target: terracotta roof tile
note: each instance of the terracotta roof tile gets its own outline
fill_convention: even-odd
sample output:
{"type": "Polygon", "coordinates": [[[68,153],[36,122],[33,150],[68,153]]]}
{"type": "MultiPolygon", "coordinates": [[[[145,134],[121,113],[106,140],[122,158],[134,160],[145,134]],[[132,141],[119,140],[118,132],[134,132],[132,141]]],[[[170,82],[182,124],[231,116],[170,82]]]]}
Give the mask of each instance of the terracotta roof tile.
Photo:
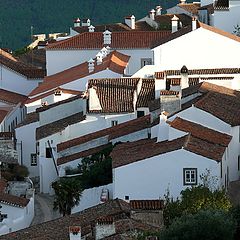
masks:
{"type": "Polygon", "coordinates": [[[24,208],[22,207],[26,207],[29,202],[29,199],[28,199],[21,197],[15,196],[8,194],[4,193],[0,193],[0,202],[6,204],[14,206],[24,208]]]}
{"type": "Polygon", "coordinates": [[[198,9],[201,5],[200,1],[199,3],[194,3],[178,4],[178,6],[182,8],[188,12],[194,15],[198,15],[198,9]]]}
{"type": "Polygon", "coordinates": [[[215,2],[214,9],[217,10],[228,10],[229,8],[229,0],[218,0],[215,2]]]}
{"type": "Polygon", "coordinates": [[[32,66],[26,64],[16,59],[9,54],[2,50],[0,50],[0,63],[16,72],[17,72],[26,77],[30,79],[40,79],[44,78],[45,74],[45,71],[32,66]]]}
{"type": "Polygon", "coordinates": [[[155,74],[155,78],[158,79],[164,79],[165,77],[165,72],[163,71],[161,72],[156,72],[155,74]]]}
{"type": "Polygon", "coordinates": [[[84,116],[82,112],[80,112],[59,120],[42,126],[36,129],[36,140],[39,140],[46,137],[56,133],[63,130],[68,126],[79,122],[85,120],[86,116],[84,116]]]}
{"type": "Polygon", "coordinates": [[[67,163],[78,159],[87,157],[92,155],[98,153],[103,150],[110,146],[110,144],[104,144],[106,145],[102,145],[94,148],[91,148],[87,150],[76,153],[62,157],[58,158],[57,161],[57,165],[59,165],[67,163]]]}
{"type": "Polygon", "coordinates": [[[46,92],[61,86],[68,83],[88,76],[99,72],[108,69],[112,70],[112,71],[120,74],[124,74],[124,71],[127,65],[130,58],[129,56],[123,54],[116,51],[112,51],[109,55],[104,58],[102,64],[98,65],[95,63],[94,71],[93,71],[89,73],[88,64],[88,62],[86,62],[65,70],[61,72],[45,77],[43,83],[42,83],[36,88],[31,92],[29,96],[32,96],[46,92]]]}
{"type": "Polygon", "coordinates": [[[149,107],[149,104],[153,101],[155,100],[155,79],[142,79],[142,84],[140,92],[138,96],[137,102],[136,105],[138,108],[143,107],[149,107]]]}
{"type": "Polygon", "coordinates": [[[5,192],[6,186],[7,188],[7,181],[5,179],[1,178],[0,181],[0,194],[5,192]]]}
{"type": "MultiPolygon", "coordinates": [[[[113,49],[125,49],[146,48],[151,48],[159,41],[167,36],[171,34],[171,31],[126,31],[124,32],[112,32],[111,37],[111,42],[110,47],[113,49]]],[[[54,44],[49,45],[46,50],[63,49],[100,49],[104,46],[103,41],[103,32],[86,32],[70,38],[66,40],[60,41],[54,44]]]]}
{"type": "Polygon", "coordinates": [[[88,87],[89,88],[93,87],[96,89],[97,95],[99,99],[102,110],[96,111],[90,111],[88,112],[97,113],[112,113],[129,112],[133,112],[134,110],[134,93],[137,89],[137,85],[140,79],[138,78],[119,78],[115,79],[111,78],[113,79],[93,79],[89,80],[88,87]]]}
{"type": "Polygon", "coordinates": [[[160,95],[177,95],[175,96],[179,95],[179,91],[167,90],[161,90],[160,93],[160,95]]]}
{"type": "Polygon", "coordinates": [[[130,200],[130,204],[131,210],[163,210],[164,205],[164,201],[162,200],[130,200]]]}
{"type": "Polygon", "coordinates": [[[26,115],[24,120],[19,124],[18,124],[16,128],[18,128],[24,126],[25,126],[32,123],[40,121],[39,120],[39,113],[33,112],[31,113],[30,113],[26,115]]]}
{"type": "Polygon", "coordinates": [[[169,123],[171,127],[172,127],[181,131],[188,132],[186,133],[191,133],[192,136],[212,143],[221,145],[225,147],[227,147],[229,144],[232,138],[232,136],[219,132],[203,126],[199,124],[194,123],[178,117],[176,117],[173,121],[169,123]]]}
{"type": "Polygon", "coordinates": [[[16,104],[25,102],[28,98],[27,96],[21,94],[6,90],[2,89],[0,89],[0,101],[6,102],[12,104],[16,104]]]}
{"type": "Polygon", "coordinates": [[[149,115],[142,117],[119,124],[110,128],[105,129],[85,135],[65,142],[61,143],[57,145],[57,151],[60,152],[68,148],[82,144],[101,137],[108,136],[108,139],[111,140],[131,133],[136,132],[149,127],[151,123],[150,122],[150,115],[149,115]]]}

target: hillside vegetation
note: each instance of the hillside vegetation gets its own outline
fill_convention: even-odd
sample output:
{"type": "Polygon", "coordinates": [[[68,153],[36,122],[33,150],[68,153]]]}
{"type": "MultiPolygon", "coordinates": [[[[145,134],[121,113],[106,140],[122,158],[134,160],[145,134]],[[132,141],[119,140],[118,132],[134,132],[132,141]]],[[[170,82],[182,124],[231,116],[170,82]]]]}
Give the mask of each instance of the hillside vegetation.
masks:
{"type": "Polygon", "coordinates": [[[84,18],[91,18],[94,25],[115,22],[123,22],[123,17],[133,13],[137,19],[146,15],[148,11],[155,7],[157,5],[161,5],[164,10],[174,5],[179,1],[175,0],[87,0],[53,0],[49,1],[45,0],[5,0],[0,2],[0,27],[2,43],[1,46],[13,49],[21,48],[31,42],[31,26],[33,26],[33,34],[57,32],[69,32],[69,28],[73,23],[73,19],[77,17],[84,18]]]}

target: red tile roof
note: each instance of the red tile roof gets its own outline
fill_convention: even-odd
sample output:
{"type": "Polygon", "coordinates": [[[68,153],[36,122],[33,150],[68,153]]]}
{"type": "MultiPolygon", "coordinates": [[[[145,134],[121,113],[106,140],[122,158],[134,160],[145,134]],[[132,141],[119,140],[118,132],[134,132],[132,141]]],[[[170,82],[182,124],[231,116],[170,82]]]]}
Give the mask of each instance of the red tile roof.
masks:
{"type": "Polygon", "coordinates": [[[98,65],[97,65],[95,60],[95,62],[94,71],[93,71],[89,73],[88,65],[88,61],[81,64],[65,70],[61,72],[45,77],[43,83],[42,83],[36,88],[31,92],[29,96],[32,96],[44,93],[44,92],[52,90],[62,86],[63,85],[76,80],[89,76],[102,71],[109,69],[114,72],[121,74],[124,74],[124,71],[127,65],[130,58],[130,56],[125,55],[116,51],[112,51],[109,55],[104,58],[102,64],[98,65]]]}
{"type": "MultiPolygon", "coordinates": [[[[113,49],[125,49],[146,48],[151,48],[159,41],[167,36],[171,34],[171,31],[127,31],[125,32],[112,32],[111,37],[111,42],[110,47],[113,49]]],[[[60,41],[54,44],[49,45],[46,50],[65,49],[100,49],[104,46],[103,41],[103,32],[86,32],[70,38],[66,40],[60,41]]]]}
{"type": "Polygon", "coordinates": [[[39,113],[33,112],[31,113],[30,113],[26,115],[24,120],[19,124],[18,124],[16,128],[18,128],[24,126],[25,126],[32,123],[40,121],[39,120],[39,113]]]}
{"type": "Polygon", "coordinates": [[[110,144],[104,144],[106,145],[102,145],[94,148],[91,148],[87,150],[76,153],[62,157],[58,158],[57,161],[57,165],[65,164],[66,163],[82,158],[88,157],[92,155],[100,152],[110,146],[110,144]]]}
{"type": "Polygon", "coordinates": [[[112,159],[113,159],[112,163],[112,167],[116,168],[156,156],[169,152],[175,151],[181,149],[192,152],[198,155],[217,161],[221,161],[225,151],[225,147],[220,145],[209,142],[195,137],[188,134],[187,136],[175,139],[170,141],[156,142],[156,139],[145,139],[134,142],[123,143],[116,146],[113,150],[111,154],[112,159]]]}
{"type": "Polygon", "coordinates": [[[181,131],[183,131],[189,133],[194,137],[196,137],[200,139],[208,141],[212,143],[222,145],[222,146],[227,147],[229,144],[232,138],[232,136],[219,132],[203,126],[199,124],[194,123],[178,117],[177,117],[171,122],[169,122],[170,126],[181,131]]]}
{"type": "Polygon", "coordinates": [[[229,0],[217,0],[214,5],[214,9],[217,10],[228,10],[229,8],[229,0]]]}
{"type": "Polygon", "coordinates": [[[198,15],[198,9],[201,5],[201,3],[199,2],[195,3],[191,3],[181,4],[181,3],[177,5],[193,15],[198,15]]]}
{"type": "Polygon", "coordinates": [[[175,96],[179,95],[179,91],[167,90],[161,90],[160,93],[160,95],[177,95],[175,96]]]}
{"type": "Polygon", "coordinates": [[[0,50],[0,63],[7,67],[8,68],[28,78],[29,79],[40,79],[44,78],[45,74],[45,71],[36,67],[29,65],[18,60],[12,56],[1,49],[0,50]]]}
{"type": "Polygon", "coordinates": [[[142,117],[122,123],[112,127],[95,132],[64,142],[57,145],[57,151],[60,152],[68,148],[74,147],[79,145],[101,137],[108,136],[108,139],[111,140],[128,134],[142,130],[146,128],[150,127],[151,122],[150,121],[150,115],[149,115],[142,117]]]}
{"type": "Polygon", "coordinates": [[[29,202],[29,199],[28,199],[21,197],[15,196],[8,194],[4,193],[0,193],[0,201],[1,203],[10,205],[23,208],[27,206],[29,202]]]}
{"type": "Polygon", "coordinates": [[[164,205],[164,201],[162,200],[130,200],[130,204],[131,210],[163,210],[164,205]]]}
{"type": "Polygon", "coordinates": [[[134,93],[137,89],[137,85],[140,79],[138,78],[119,78],[115,79],[114,78],[110,79],[93,79],[89,80],[88,84],[88,88],[95,87],[97,95],[99,99],[102,110],[92,110],[88,112],[95,113],[118,113],[122,112],[125,113],[134,112],[134,93]]]}
{"type": "Polygon", "coordinates": [[[5,179],[1,178],[0,181],[0,194],[5,192],[6,186],[7,188],[7,181],[5,179]]]}
{"type": "Polygon", "coordinates": [[[0,101],[1,101],[12,104],[16,104],[25,102],[28,98],[27,96],[21,94],[6,90],[2,89],[0,89],[0,101]]]}

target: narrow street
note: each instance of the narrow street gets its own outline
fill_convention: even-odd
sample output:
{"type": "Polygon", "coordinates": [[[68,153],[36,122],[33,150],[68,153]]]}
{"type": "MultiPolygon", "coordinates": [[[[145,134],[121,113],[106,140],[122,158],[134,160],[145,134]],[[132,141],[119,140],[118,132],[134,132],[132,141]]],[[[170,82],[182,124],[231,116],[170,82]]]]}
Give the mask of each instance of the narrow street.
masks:
{"type": "Polygon", "coordinates": [[[53,205],[54,197],[47,194],[39,194],[39,193],[35,195],[35,216],[31,225],[35,225],[38,224],[55,219],[60,217],[60,214],[56,211],[53,210],[53,205]]]}

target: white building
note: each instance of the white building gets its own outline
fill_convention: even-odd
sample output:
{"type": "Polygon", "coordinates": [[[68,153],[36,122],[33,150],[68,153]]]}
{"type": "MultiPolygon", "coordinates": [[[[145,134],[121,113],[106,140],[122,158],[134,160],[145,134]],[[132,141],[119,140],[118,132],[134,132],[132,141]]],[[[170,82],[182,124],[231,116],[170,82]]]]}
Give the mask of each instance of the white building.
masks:
{"type": "Polygon", "coordinates": [[[30,66],[13,57],[12,55],[0,49],[1,73],[1,78],[0,89],[4,89],[21,94],[26,95],[27,95],[41,82],[45,75],[45,71],[32,66],[30,66]]]}

